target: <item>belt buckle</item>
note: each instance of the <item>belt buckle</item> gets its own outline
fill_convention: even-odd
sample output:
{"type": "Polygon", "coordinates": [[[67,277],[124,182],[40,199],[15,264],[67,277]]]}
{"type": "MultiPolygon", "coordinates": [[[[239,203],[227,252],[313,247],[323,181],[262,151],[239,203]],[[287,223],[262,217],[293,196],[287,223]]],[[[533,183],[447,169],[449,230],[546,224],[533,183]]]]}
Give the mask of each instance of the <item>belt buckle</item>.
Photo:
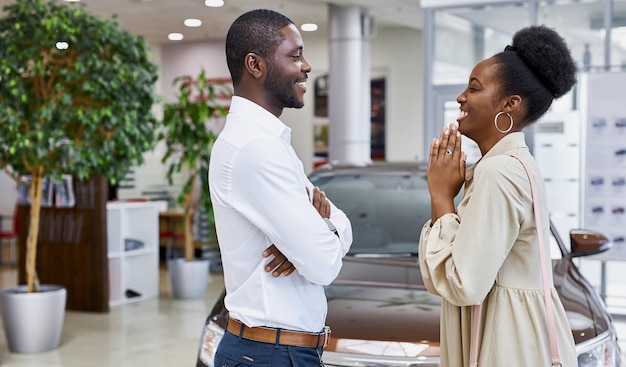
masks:
{"type": "Polygon", "coordinates": [[[330,326],[324,326],[324,332],[323,330],[324,336],[324,342],[323,347],[326,348],[329,340],[330,338],[331,330],[330,326]]]}

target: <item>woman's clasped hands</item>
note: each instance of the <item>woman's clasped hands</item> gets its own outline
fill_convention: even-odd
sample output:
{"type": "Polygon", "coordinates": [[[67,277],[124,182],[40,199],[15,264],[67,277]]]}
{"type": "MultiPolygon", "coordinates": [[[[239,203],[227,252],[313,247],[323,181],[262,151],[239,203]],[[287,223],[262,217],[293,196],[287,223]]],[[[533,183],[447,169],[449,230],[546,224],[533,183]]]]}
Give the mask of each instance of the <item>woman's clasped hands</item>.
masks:
{"type": "Polygon", "coordinates": [[[433,220],[448,212],[454,212],[453,199],[459,192],[465,180],[466,160],[467,156],[461,149],[462,139],[457,124],[451,123],[450,125],[443,127],[439,138],[434,138],[431,143],[428,167],[427,179],[433,207],[433,220]]]}

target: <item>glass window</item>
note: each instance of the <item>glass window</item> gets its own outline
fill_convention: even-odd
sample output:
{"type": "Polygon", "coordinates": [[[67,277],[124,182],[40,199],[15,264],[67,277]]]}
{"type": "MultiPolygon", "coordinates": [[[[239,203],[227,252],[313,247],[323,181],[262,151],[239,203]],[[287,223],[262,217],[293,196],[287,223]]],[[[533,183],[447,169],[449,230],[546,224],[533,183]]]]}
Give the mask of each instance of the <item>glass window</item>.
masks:
{"type": "Polygon", "coordinates": [[[537,19],[537,24],[544,24],[553,28],[564,37],[581,71],[600,70],[604,68],[605,62],[604,57],[605,41],[604,22],[605,0],[588,0],[584,1],[566,0],[559,1],[542,1],[539,5],[537,19]]]}
{"type": "Polygon", "coordinates": [[[611,36],[611,65],[616,69],[620,71],[626,71],[626,0],[614,0],[612,22],[613,26],[611,36]]]}
{"type": "MultiPolygon", "coordinates": [[[[531,17],[536,16],[536,24],[544,24],[557,30],[566,40],[581,71],[605,70],[605,44],[604,15],[606,4],[605,0],[551,0],[538,2],[536,14],[532,14],[528,2],[514,2],[510,4],[449,8],[438,9],[434,13],[434,33],[433,80],[434,85],[465,83],[472,67],[478,62],[502,50],[511,40],[512,35],[518,30],[533,23],[531,17]]],[[[611,64],[614,70],[622,68],[626,69],[626,0],[613,0],[613,26],[611,38],[611,64]]]]}
{"type": "Polygon", "coordinates": [[[434,14],[434,39],[433,84],[465,84],[472,69],[476,63],[502,50],[510,42],[512,34],[520,28],[528,24],[529,10],[527,3],[511,3],[513,4],[464,7],[437,10],[434,14]]]}

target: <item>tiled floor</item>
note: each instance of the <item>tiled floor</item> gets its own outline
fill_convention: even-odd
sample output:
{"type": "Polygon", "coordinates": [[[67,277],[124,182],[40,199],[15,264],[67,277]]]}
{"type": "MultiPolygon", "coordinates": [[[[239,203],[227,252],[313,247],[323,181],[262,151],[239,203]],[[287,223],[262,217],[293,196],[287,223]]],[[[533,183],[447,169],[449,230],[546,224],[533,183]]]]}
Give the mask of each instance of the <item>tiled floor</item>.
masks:
{"type": "MultiPolygon", "coordinates": [[[[107,314],[66,311],[64,327],[59,348],[52,351],[38,354],[15,354],[9,352],[4,332],[0,332],[0,365],[10,367],[135,367],[139,366],[164,367],[194,366],[201,332],[206,318],[223,287],[223,278],[221,274],[212,274],[207,289],[206,298],[199,300],[174,300],[171,294],[166,270],[161,268],[161,293],[159,298],[111,308],[107,314]]],[[[0,289],[17,284],[15,268],[0,267],[0,289]]]]}
{"type": "MultiPolygon", "coordinates": [[[[0,332],[0,366],[11,367],[135,367],[139,366],[164,367],[195,366],[200,333],[206,317],[223,286],[223,277],[219,274],[212,274],[207,289],[206,298],[199,300],[174,300],[171,295],[166,269],[162,268],[160,274],[161,293],[159,298],[112,308],[109,313],[99,314],[67,311],[60,347],[50,352],[38,354],[15,354],[9,352],[4,334],[0,332]]],[[[16,285],[16,273],[14,267],[0,267],[0,288],[16,285]]],[[[622,350],[626,352],[626,315],[614,315],[619,335],[622,337],[622,350]]],[[[622,358],[626,364],[626,358],[622,358]]]]}

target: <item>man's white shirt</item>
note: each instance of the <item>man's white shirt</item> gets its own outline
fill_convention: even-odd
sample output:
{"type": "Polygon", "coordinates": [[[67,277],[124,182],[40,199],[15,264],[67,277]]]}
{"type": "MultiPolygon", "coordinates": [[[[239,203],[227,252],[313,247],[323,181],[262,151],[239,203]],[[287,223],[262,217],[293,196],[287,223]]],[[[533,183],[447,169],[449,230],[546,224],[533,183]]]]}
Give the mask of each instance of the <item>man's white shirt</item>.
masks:
{"type": "Polygon", "coordinates": [[[218,241],[220,246],[226,290],[225,305],[231,316],[251,327],[262,326],[314,332],[322,330],[326,319],[327,303],[323,288],[334,280],[341,269],[343,256],[347,253],[352,242],[351,224],[345,214],[331,203],[331,221],[338,231],[338,236],[334,234],[312,204],[306,190],[313,193],[313,186],[306,176],[302,163],[290,144],[291,129],[268,111],[247,99],[236,96],[232,99],[225,126],[212,149],[209,173],[209,185],[215,216],[218,241]],[[296,271],[288,276],[274,277],[263,269],[271,258],[262,258],[262,252],[273,243],[296,267],[296,271]]]}

